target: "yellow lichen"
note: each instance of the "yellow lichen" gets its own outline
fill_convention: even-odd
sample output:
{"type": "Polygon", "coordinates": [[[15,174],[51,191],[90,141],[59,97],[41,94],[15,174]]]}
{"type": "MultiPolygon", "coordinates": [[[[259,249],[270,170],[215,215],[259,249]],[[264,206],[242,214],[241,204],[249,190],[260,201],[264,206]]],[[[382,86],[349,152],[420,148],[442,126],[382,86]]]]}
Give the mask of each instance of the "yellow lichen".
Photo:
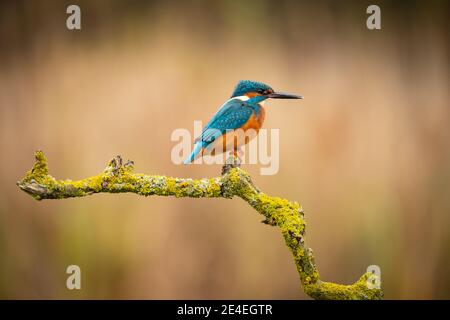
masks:
{"type": "Polygon", "coordinates": [[[230,198],[238,196],[251,205],[254,209],[265,217],[264,222],[270,225],[279,227],[285,242],[292,254],[304,291],[314,299],[379,299],[383,296],[380,288],[372,288],[368,284],[368,278],[374,275],[369,273],[364,275],[355,283],[351,285],[342,285],[321,281],[320,277],[314,262],[314,257],[311,249],[307,247],[304,240],[306,223],[304,219],[303,209],[298,203],[281,198],[267,195],[260,191],[254,186],[248,173],[235,166],[226,166],[222,177],[195,180],[175,178],[157,175],[146,175],[132,172],[134,167],[132,160],[122,165],[122,158],[118,156],[111,160],[103,172],[95,176],[76,181],[66,180],[57,180],[48,174],[47,160],[43,152],[39,151],[35,154],[36,161],[33,167],[18,184],[20,188],[38,200],[45,199],[59,199],[73,197],[81,197],[99,192],[117,193],[130,192],[145,196],[153,195],[183,197],[217,197],[230,198]]]}

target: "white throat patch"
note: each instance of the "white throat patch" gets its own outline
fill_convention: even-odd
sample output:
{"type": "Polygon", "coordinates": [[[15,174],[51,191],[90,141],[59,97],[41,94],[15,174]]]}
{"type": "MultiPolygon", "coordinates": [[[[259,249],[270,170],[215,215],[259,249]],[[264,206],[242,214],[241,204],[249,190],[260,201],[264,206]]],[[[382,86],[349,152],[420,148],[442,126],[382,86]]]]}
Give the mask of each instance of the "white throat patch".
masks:
{"type": "Polygon", "coordinates": [[[246,101],[250,99],[248,96],[244,95],[242,96],[238,96],[231,99],[238,99],[242,101],[246,101]]]}

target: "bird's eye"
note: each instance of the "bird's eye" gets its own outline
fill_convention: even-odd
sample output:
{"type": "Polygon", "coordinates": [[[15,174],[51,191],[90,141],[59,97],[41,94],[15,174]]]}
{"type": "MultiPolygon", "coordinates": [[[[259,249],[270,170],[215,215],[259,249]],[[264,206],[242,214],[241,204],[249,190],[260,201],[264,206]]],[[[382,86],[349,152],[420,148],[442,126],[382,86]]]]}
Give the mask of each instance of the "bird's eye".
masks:
{"type": "Polygon", "coordinates": [[[258,89],[257,92],[260,94],[264,94],[265,92],[266,91],[262,89],[258,89]]]}

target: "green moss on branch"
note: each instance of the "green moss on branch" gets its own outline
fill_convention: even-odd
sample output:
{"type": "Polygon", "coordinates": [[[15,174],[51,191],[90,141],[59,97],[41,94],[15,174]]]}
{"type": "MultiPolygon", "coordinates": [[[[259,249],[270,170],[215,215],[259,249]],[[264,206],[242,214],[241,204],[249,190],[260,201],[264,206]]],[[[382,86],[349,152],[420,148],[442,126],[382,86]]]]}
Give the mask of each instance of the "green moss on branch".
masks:
{"type": "Polygon", "coordinates": [[[381,299],[383,294],[381,288],[372,283],[380,283],[380,279],[370,273],[366,273],[356,283],[349,285],[343,285],[320,281],[320,276],[315,264],[312,249],[306,246],[304,238],[306,225],[302,208],[299,203],[276,197],[268,196],[255,187],[248,173],[241,169],[232,165],[225,166],[221,177],[200,179],[188,179],[175,178],[157,175],[146,175],[133,172],[134,164],[131,160],[123,165],[121,156],[116,157],[109,162],[105,170],[98,175],[76,181],[66,180],[57,180],[48,174],[47,160],[43,152],[39,151],[35,155],[36,161],[33,167],[17,185],[24,191],[37,200],[50,199],[61,199],[75,197],[81,197],[97,193],[135,193],[139,195],[148,196],[152,195],[201,198],[231,198],[235,196],[240,197],[258,212],[264,216],[263,222],[269,225],[278,226],[286,244],[292,254],[304,291],[311,297],[315,299],[381,299]]]}
{"type": "Polygon", "coordinates": [[[23,180],[18,182],[18,186],[23,190],[38,200],[47,199],[60,199],[74,197],[81,197],[97,193],[121,193],[128,192],[146,196],[154,195],[184,197],[221,197],[221,185],[219,179],[202,179],[198,180],[173,178],[164,176],[137,174],[133,173],[133,163],[129,161],[123,165],[120,155],[111,160],[105,170],[98,175],[76,181],[68,180],[57,180],[48,174],[47,167],[47,161],[43,153],[39,151],[35,155],[36,161],[32,170],[27,173],[23,180]]]}

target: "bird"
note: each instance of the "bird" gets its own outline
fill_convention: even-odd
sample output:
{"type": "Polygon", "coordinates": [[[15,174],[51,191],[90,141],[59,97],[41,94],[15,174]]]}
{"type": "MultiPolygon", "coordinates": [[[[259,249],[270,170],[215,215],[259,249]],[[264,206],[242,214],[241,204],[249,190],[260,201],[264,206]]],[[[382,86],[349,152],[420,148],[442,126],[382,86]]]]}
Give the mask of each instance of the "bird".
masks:
{"type": "Polygon", "coordinates": [[[260,82],[249,80],[240,80],[235,87],[231,96],[219,109],[203,129],[201,135],[195,139],[193,152],[185,159],[184,164],[190,164],[201,156],[208,155],[216,155],[223,152],[231,151],[234,157],[238,157],[240,147],[244,145],[257,135],[264,122],[265,116],[264,104],[267,99],[304,99],[301,95],[279,92],[274,91],[269,85],[260,82]],[[247,135],[248,131],[252,133],[247,135]]]}

